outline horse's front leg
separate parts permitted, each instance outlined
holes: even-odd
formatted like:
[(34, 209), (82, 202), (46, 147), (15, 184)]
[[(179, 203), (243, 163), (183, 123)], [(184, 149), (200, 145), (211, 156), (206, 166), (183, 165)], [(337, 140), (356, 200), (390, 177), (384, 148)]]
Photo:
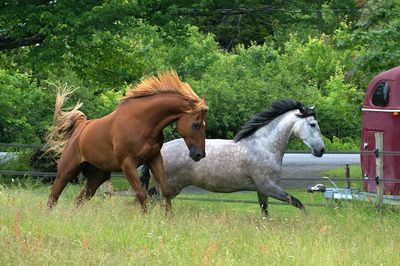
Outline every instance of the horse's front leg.
[(146, 205), (146, 194), (142, 187), (140, 183), (138, 174), (136, 169), (137, 167), (137, 163), (134, 159), (129, 156), (123, 160), (121, 164), (121, 168), (124, 174), (128, 180), (136, 194), (137, 197), (142, 208), (143, 213), (146, 213), (147, 210)]
[(282, 188), (275, 184), (276, 185), (269, 183), (266, 183), (258, 185), (258, 189), (263, 193), (266, 195), (290, 204), (291, 205), (296, 207), (302, 210), (303, 211), (305, 211), (305, 208), (301, 201), (299, 200), (295, 197), (283, 190)]
[(266, 218), (268, 215), (268, 197), (264, 194), (259, 191), (257, 191), (257, 194), (260, 207), (261, 211), (261, 214), (262, 218)]
[(171, 200), (172, 196), (172, 192), (167, 180), (165, 173), (165, 171), (162, 157), (160, 153), (153, 159), (153, 160), (149, 162), (149, 166), (155, 180), (159, 183), (162, 193), (165, 198), (166, 202), (166, 209), (167, 215), (172, 209)]

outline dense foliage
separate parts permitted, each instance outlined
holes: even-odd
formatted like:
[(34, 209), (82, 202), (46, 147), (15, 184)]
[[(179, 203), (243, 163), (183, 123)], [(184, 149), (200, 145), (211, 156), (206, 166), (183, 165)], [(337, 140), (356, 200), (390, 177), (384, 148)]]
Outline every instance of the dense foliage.
[[(321, 128), (329, 143), (355, 143), (360, 134), (360, 106), (366, 86), (375, 73), (397, 66), (400, 58), (400, 51), (396, 42), (400, 25), (398, 0), (344, 1), (270, 1), (268, 5), (261, 1), (174, 1), (170, 0), (132, 1), (13, 1), (0, 3), (0, 120), (0, 142), (43, 142), (46, 130), (51, 122), (56, 84), (65, 84), (77, 88), (70, 104), (80, 100), (84, 103), (83, 110), (90, 119), (112, 112), (128, 84), (138, 82), (143, 77), (163, 69), (174, 68), (185, 81), (189, 82), (199, 95), (205, 95), (210, 108), (208, 134), (209, 138), (231, 138), (245, 121), (257, 112), (267, 109), (272, 101), (283, 98), (296, 99), (310, 105), (316, 105)], [(176, 133), (171, 127), (166, 130), (167, 139), (175, 137)]]

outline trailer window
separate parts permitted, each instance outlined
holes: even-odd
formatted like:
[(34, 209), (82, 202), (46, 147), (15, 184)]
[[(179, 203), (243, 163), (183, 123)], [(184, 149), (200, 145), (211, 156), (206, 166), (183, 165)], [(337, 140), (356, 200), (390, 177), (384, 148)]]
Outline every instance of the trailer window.
[(377, 106), (385, 106), (388, 104), (389, 98), (389, 93), (390, 89), (389, 85), (387, 81), (380, 81), (375, 87), (373, 91), (372, 99), (372, 103)]

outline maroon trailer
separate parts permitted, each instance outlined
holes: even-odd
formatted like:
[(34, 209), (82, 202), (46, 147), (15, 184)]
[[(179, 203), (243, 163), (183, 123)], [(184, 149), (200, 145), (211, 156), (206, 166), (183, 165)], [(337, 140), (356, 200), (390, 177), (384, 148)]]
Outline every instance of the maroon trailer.
[[(362, 109), (361, 157), (361, 163), (362, 173), (364, 178), (373, 182), (364, 182), (364, 189), (368, 192), (376, 192), (377, 187), (374, 181), (377, 175), (376, 170), (376, 157), (374, 153), (376, 149), (375, 140), (375, 133), (383, 133), (383, 179), (396, 179), (400, 181), (400, 67), (397, 67), (381, 73), (374, 77), (367, 89)], [(384, 182), (384, 194), (400, 195), (400, 183), (388, 182)]]

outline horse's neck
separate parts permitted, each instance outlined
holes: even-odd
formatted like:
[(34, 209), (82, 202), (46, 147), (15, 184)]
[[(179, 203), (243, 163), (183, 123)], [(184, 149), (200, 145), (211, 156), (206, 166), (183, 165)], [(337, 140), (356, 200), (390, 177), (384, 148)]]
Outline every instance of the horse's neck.
[(275, 155), (277, 160), (281, 160), (286, 150), (292, 134), (292, 129), (298, 118), (299, 117), (295, 116), (293, 111), (291, 111), (282, 115), (275, 119), (265, 126), (256, 131), (253, 137), (253, 144), (257, 146), (255, 148), (264, 150), (265, 151), (270, 151), (271, 154)]
[(179, 117), (184, 111), (188, 109), (189, 103), (182, 97), (172, 94), (166, 94), (164, 95), (158, 95), (145, 97), (131, 100), (127, 103), (127, 107), (134, 116), (139, 117), (143, 124), (152, 129), (152, 135), (157, 136), (162, 134), (164, 128), (179, 118)]

